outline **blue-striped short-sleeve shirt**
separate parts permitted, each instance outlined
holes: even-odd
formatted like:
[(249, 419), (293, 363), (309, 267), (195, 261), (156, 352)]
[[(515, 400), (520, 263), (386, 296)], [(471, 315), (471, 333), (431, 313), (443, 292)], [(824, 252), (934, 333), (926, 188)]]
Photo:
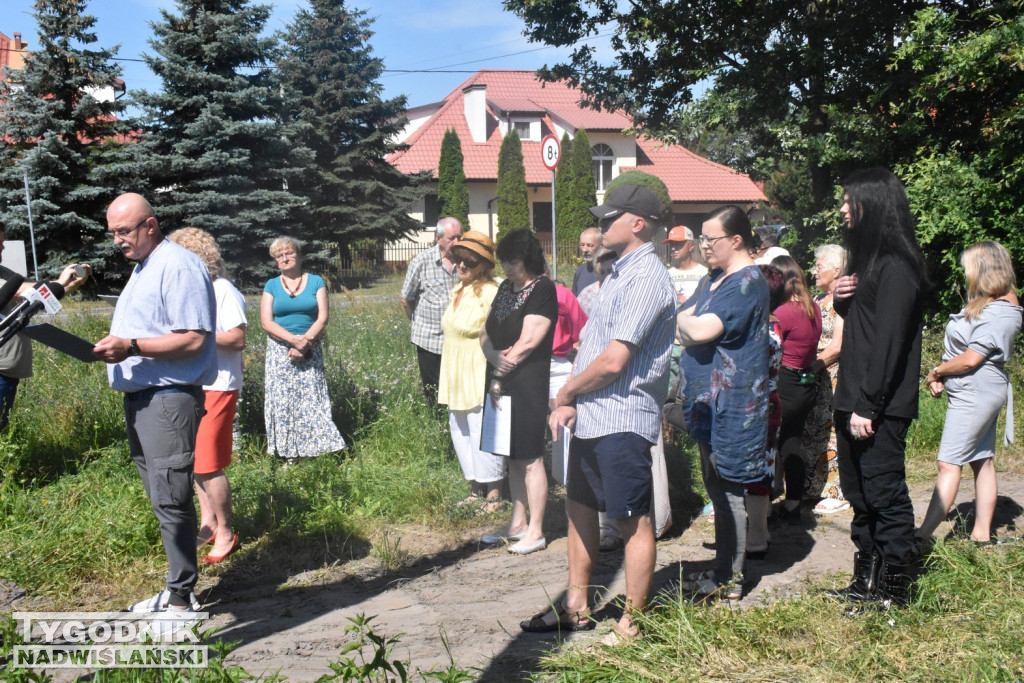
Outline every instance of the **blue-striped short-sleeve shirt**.
[(600, 389), (578, 396), (575, 434), (582, 438), (594, 438), (616, 433), (634, 433), (654, 443), (661, 428), (662, 407), (668, 391), (668, 372), (674, 328), (676, 295), (670, 277), (654, 252), (653, 244), (647, 243), (619, 259), (602, 285), (590, 317), (581, 336), (581, 345), (575, 364), (574, 374), (579, 374), (615, 340), (628, 344), (634, 350), (631, 359), (621, 374), (610, 384)]

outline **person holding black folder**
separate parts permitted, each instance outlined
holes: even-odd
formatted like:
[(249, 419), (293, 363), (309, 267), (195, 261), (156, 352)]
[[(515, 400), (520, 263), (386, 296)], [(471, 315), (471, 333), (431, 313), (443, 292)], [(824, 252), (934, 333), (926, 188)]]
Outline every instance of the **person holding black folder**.
[(128, 608), (135, 612), (163, 612), (181, 628), (195, 622), (200, 606), (193, 589), (198, 579), (196, 517), (192, 496), (194, 455), (198, 427), (203, 411), (203, 387), (217, 379), (215, 336), (215, 294), (207, 268), (197, 255), (163, 237), (153, 208), (143, 196), (131, 192), (117, 197), (107, 210), (108, 232), (115, 246), (127, 259), (137, 262), (119, 298), (111, 323), (111, 333), (94, 346), (94, 355), (106, 363), (110, 388), (122, 393), (130, 455), (135, 464), (158, 522), (169, 568), (165, 590)]

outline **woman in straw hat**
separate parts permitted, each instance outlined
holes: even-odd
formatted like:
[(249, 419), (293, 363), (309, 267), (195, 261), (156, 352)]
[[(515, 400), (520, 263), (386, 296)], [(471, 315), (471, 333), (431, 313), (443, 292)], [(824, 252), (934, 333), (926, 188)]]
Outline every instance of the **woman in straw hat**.
[(495, 259), (493, 240), (481, 233), (470, 229), (450, 248), (459, 281), (452, 292), (449, 305), (442, 318), (443, 342), (438, 397), (439, 404), (448, 406), (452, 442), (466, 479), (471, 482), (471, 494), (461, 504), (482, 504), (482, 511), (493, 512), (500, 507), (499, 494), (500, 484), (505, 474), (505, 459), (480, 450), (480, 441), (487, 362), (480, 345), (479, 336), (498, 288), (494, 276)]

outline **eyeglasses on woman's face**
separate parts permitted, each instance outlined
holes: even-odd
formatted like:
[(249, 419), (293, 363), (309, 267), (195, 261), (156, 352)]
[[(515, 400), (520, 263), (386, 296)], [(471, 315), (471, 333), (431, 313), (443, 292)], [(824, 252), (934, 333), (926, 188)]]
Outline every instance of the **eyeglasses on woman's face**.
[(466, 268), (470, 270), (474, 269), (481, 265), (481, 261), (479, 260), (467, 257), (462, 257), (458, 259), (458, 263)]
[(715, 243), (719, 240), (724, 239), (731, 237), (730, 235), (725, 235), (714, 237), (708, 237), (704, 235), (699, 236), (699, 241), (702, 246), (710, 246), (713, 248)]
[(296, 252), (292, 251), (289, 251), (280, 253), (274, 257), (276, 261), (280, 262), (292, 259), (296, 257)]

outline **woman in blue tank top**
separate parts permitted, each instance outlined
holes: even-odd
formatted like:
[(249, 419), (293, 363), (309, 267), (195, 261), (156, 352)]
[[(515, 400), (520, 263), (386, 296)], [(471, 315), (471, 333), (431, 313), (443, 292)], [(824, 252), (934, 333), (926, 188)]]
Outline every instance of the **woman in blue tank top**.
[(268, 281), (261, 299), (261, 325), (268, 334), (265, 370), (265, 416), (268, 451), (288, 460), (319, 455), (343, 449), (347, 445), (332, 420), (324, 370), (323, 353), (320, 338), (327, 325), (329, 310), (326, 285), (322, 277), (302, 271), (300, 245), (292, 238), (282, 237), (271, 243), (270, 252), (282, 274)]

